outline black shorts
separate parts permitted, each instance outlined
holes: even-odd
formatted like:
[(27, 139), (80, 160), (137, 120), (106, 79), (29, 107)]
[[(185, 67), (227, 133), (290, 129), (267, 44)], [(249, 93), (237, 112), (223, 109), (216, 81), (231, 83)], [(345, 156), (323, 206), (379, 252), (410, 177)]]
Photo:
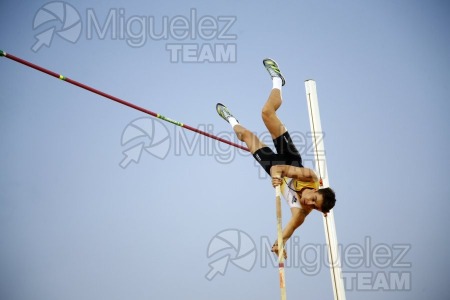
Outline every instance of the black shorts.
[(273, 140), (277, 153), (274, 153), (270, 147), (264, 147), (258, 150), (253, 154), (254, 158), (258, 161), (265, 171), (270, 175), (270, 168), (274, 165), (291, 165), (297, 167), (303, 167), (302, 163), (302, 159), (300, 154), (293, 143), (290, 136), (288, 132), (285, 132), (284, 134), (277, 138)]

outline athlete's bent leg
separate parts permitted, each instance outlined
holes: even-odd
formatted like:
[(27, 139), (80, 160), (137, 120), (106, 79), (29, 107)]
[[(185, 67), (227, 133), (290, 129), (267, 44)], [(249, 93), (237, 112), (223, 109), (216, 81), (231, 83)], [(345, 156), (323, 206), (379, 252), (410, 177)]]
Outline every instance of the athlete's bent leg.
[(281, 106), (282, 101), (281, 94), (281, 90), (275, 88), (272, 89), (267, 101), (263, 107), (262, 112), (262, 118), (264, 123), (266, 127), (269, 131), (271, 135), (272, 139), (276, 139), (286, 132), (287, 130), (276, 114), (277, 109)]

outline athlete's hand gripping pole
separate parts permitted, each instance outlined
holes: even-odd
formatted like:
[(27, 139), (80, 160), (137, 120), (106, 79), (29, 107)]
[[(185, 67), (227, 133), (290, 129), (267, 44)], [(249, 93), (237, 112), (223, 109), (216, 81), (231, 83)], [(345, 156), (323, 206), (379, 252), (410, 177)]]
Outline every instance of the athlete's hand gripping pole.
[(280, 185), (275, 186), (276, 200), (276, 208), (277, 224), (278, 246), (278, 258), (279, 272), (280, 286), (281, 296), (281, 300), (286, 300), (285, 274), (284, 267), (284, 245), (282, 233), (282, 223), (281, 200), (281, 194)]

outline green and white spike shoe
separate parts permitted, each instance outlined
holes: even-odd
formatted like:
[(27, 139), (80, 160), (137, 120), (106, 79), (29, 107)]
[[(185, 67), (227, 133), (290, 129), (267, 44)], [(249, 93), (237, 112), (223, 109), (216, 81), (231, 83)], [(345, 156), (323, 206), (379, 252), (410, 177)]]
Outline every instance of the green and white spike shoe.
[(272, 78), (275, 77), (281, 78), (283, 87), (285, 85), (285, 81), (284, 77), (279, 69), (278, 65), (277, 64), (273, 59), (267, 58), (263, 60), (263, 63), (266, 69), (269, 73)]
[(221, 116), (225, 121), (229, 122), (229, 117), (234, 117), (226, 106), (220, 103), (217, 103), (216, 106), (216, 110), (220, 117)]

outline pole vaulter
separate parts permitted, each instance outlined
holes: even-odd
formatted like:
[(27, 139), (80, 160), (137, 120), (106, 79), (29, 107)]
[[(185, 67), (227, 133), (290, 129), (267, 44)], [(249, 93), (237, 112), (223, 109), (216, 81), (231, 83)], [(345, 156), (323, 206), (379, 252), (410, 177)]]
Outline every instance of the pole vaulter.
[[(307, 216), (314, 210), (326, 215), (335, 206), (336, 200), (334, 191), (329, 187), (324, 187), (322, 181), (323, 175), (319, 169), (319, 175), (313, 170), (303, 166), (303, 161), (300, 153), (293, 142), (289, 133), (283, 122), (279, 119), (277, 112), (284, 100), (282, 96), (282, 88), (287, 83), (277, 64), (273, 59), (265, 58), (262, 63), (272, 79), (272, 88), (267, 99), (262, 108), (262, 119), (273, 140), (275, 151), (264, 143), (250, 130), (243, 126), (225, 105), (218, 103), (216, 109), (219, 115), (230, 124), (239, 140), (245, 143), (256, 160), (272, 179), (272, 185), (276, 190), (277, 230), (277, 238), (271, 250), (278, 255), (281, 296), (282, 300), (286, 300), (286, 290), (284, 274), (284, 260), (288, 257), (284, 246), (294, 233), (304, 222)], [(281, 195), (285, 198), (292, 215), (282, 231), (281, 227)]]
[(171, 119), (162, 115), (128, 102), (116, 97), (103, 92), (59, 74), (29, 62), (25, 60), (0, 50), (0, 57), (5, 57), (12, 60), (34, 69), (38, 70), (51, 76), (62, 80), (81, 88), (104, 97), (119, 103), (157, 118), (189, 130), (213, 139), (217, 140), (221, 142), (240, 149), (245, 151), (249, 151), (249, 149), (243, 146), (213, 135), (177, 121)]

